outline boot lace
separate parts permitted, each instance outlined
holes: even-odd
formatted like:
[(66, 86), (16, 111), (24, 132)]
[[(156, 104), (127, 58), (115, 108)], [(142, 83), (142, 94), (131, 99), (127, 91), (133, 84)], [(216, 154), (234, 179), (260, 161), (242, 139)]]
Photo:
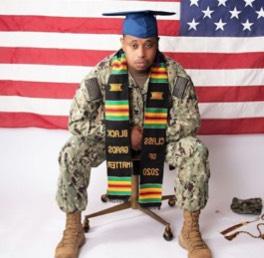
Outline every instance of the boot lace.
[(76, 242), (78, 241), (79, 237), (79, 236), (81, 233), (82, 232), (78, 231), (75, 229), (67, 228), (69, 229), (64, 230), (63, 237), (61, 242), (60, 245), (75, 246), (76, 246)]
[(198, 249), (202, 249), (207, 248), (207, 246), (203, 240), (201, 236), (200, 230), (199, 229), (199, 225), (197, 221), (192, 221), (194, 222), (190, 224), (191, 230), (189, 236), (190, 242), (190, 246), (192, 249), (193, 250)]
[(71, 246), (76, 246), (76, 244), (79, 240), (80, 237), (83, 232), (82, 226), (83, 225), (79, 224), (79, 219), (78, 217), (70, 216), (67, 219), (67, 224), (66, 228), (63, 233), (63, 237), (59, 245), (62, 246), (66, 246), (64, 245)]
[(203, 241), (199, 228), (198, 220), (195, 218), (193, 218), (187, 221), (187, 226), (190, 230), (189, 232), (189, 236), (190, 242), (189, 240), (190, 247), (192, 250), (203, 249), (207, 248), (207, 246), (205, 242)]

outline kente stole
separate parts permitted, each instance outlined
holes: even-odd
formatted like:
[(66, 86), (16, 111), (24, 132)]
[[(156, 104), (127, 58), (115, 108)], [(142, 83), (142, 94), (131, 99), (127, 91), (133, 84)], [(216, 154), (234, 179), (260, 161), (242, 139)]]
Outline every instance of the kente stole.
[[(133, 165), (130, 140), (131, 118), (132, 111), (129, 104), (128, 74), (126, 58), (124, 53), (121, 49), (113, 57), (111, 62), (112, 70), (105, 92), (105, 115), (106, 137), (106, 154), (108, 178), (108, 185), (107, 194), (110, 199), (128, 199), (131, 194), (131, 180), (133, 172)], [(169, 90), (167, 70), (165, 64), (164, 56), (158, 51), (154, 64), (151, 68), (147, 96), (147, 100), (144, 107), (144, 119), (142, 149), (140, 153), (139, 176), (140, 174), (139, 202), (142, 206), (153, 207), (161, 205), (163, 172), (166, 147), (166, 130), (167, 126)]]

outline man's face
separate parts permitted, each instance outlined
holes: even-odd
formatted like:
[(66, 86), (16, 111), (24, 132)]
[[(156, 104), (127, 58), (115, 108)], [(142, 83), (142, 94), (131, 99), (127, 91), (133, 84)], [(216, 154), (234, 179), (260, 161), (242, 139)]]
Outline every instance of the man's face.
[(138, 72), (143, 72), (148, 70), (153, 63), (158, 49), (158, 38), (154, 37), (146, 38), (138, 38), (133, 36), (127, 35), (125, 35), (121, 40), (122, 48), (126, 55), (128, 65), (129, 69), (131, 69)]

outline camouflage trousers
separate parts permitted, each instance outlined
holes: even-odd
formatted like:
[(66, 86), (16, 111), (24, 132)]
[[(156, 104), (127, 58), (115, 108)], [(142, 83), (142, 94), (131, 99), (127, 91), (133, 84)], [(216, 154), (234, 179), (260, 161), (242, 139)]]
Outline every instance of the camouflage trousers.
[[(176, 205), (181, 208), (191, 211), (199, 210), (205, 207), (208, 197), (208, 182), (210, 175), (208, 160), (208, 151), (204, 144), (197, 137), (185, 137), (176, 142), (167, 143), (166, 162), (170, 165), (176, 168), (175, 185)], [(56, 198), (59, 207), (65, 212), (82, 211), (86, 209), (87, 203), (87, 188), (89, 183), (91, 168), (100, 165), (105, 159), (105, 147), (104, 142), (96, 141), (90, 141), (86, 142), (76, 137), (72, 137), (65, 145), (62, 149), (59, 156), (60, 173)]]

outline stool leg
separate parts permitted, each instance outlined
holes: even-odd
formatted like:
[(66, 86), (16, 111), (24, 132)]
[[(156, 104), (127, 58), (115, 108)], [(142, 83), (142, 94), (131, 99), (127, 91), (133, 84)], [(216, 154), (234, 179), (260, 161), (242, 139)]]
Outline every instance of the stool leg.
[(166, 196), (162, 196), (162, 202), (164, 200), (168, 200), (168, 203), (170, 207), (174, 207), (176, 203), (176, 199), (175, 195), (164, 195)]
[(138, 206), (139, 211), (140, 210), (162, 224), (165, 225), (165, 229), (163, 235), (164, 239), (168, 241), (172, 240), (173, 239), (173, 235), (170, 224), (162, 218), (155, 213), (150, 210), (146, 208), (142, 208), (141, 206)]
[(107, 214), (116, 212), (122, 210), (127, 209), (131, 207), (131, 205), (130, 201), (123, 203), (106, 209), (90, 214), (85, 216), (85, 219), (89, 219), (90, 218), (99, 216)]
[(173, 199), (175, 199), (175, 195), (164, 195), (163, 197), (162, 195), (162, 200)]
[(138, 208), (140, 210), (154, 219), (162, 224), (166, 226), (171, 224), (169, 224), (169, 223), (155, 213), (149, 209), (145, 208), (144, 208), (139, 205)]

